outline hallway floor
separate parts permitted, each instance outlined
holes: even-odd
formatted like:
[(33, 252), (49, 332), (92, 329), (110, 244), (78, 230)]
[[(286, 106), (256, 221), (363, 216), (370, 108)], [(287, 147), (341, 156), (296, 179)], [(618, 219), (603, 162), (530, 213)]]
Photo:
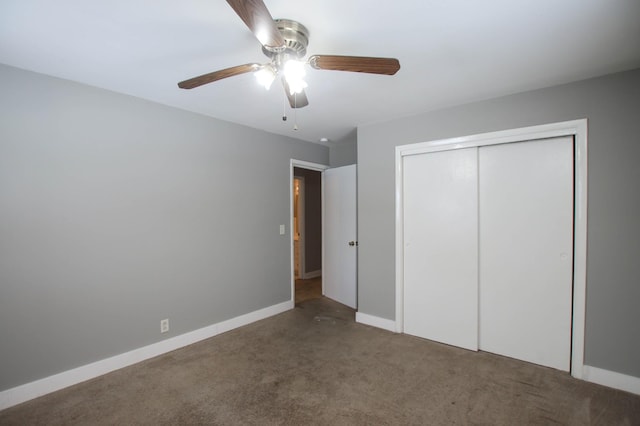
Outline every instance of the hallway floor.
[(296, 305), (304, 301), (318, 298), (322, 297), (322, 277), (316, 277), (318, 278), (306, 279), (297, 279), (295, 282), (295, 303)]

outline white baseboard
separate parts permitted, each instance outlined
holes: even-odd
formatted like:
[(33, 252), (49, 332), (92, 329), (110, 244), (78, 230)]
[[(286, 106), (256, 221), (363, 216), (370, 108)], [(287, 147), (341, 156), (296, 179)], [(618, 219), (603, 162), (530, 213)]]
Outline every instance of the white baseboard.
[(265, 318), (270, 317), (294, 308), (294, 301), (287, 301), (282, 303), (268, 307), (177, 336), (121, 354), (22, 385), (0, 392), (0, 410), (2, 410), (38, 397), (128, 366), (163, 354)]
[(396, 332), (396, 326), (395, 321), (378, 317), (360, 312), (356, 312), (355, 321), (362, 324), (368, 325), (379, 328), (394, 332)]
[(584, 380), (602, 385), (640, 395), (640, 378), (619, 373), (585, 365), (583, 368), (583, 378)]
[(307, 272), (303, 274), (303, 279), (310, 279), (320, 277), (322, 274), (322, 270), (317, 270), (315, 271)]

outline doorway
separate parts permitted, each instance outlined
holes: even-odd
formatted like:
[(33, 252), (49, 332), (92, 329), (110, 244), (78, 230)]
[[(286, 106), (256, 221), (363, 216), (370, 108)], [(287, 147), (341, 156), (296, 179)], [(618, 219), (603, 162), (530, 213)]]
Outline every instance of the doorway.
[[(321, 295), (353, 308), (357, 308), (357, 261), (356, 190), (356, 164), (329, 169), (327, 166), (292, 159), (290, 163), (290, 229), (294, 230), (295, 177), (304, 177), (304, 209), (299, 208), (297, 213), (305, 215), (296, 220), (303, 224), (304, 255), (304, 265), (300, 264), (299, 276), (301, 280), (315, 280), (316, 288), (321, 288)], [(291, 231), (290, 245), (291, 265), (291, 301), (295, 305), (296, 293), (294, 235)], [(317, 195), (312, 198), (312, 181), (314, 181)], [(317, 291), (313, 294), (319, 296)]]
[(292, 248), (293, 299), (295, 304), (308, 300), (322, 297), (322, 237), (323, 233), (322, 222), (322, 170), (317, 167), (306, 164), (292, 164), (291, 210)]

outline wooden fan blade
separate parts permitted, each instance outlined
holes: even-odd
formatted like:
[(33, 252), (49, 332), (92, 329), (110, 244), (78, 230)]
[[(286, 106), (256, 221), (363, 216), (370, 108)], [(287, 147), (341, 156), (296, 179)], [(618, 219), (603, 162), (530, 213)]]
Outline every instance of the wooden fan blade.
[(291, 94), (289, 85), (286, 80), (287, 79), (282, 78), (282, 82), (284, 87), (285, 92), (289, 101), (291, 108), (302, 108), (308, 105), (309, 103), (305, 92), (303, 91), (294, 95)]
[(315, 55), (310, 57), (308, 61), (311, 66), (316, 69), (329, 70), (334, 70), (378, 74), (393, 75), (401, 68), (398, 59), (392, 58), (361, 57), (353, 56), (321, 55)]
[(254, 63), (247, 64), (236, 66), (213, 72), (189, 79), (178, 83), (178, 87), (185, 89), (190, 89), (226, 78), (254, 71), (256, 71), (261, 65)]
[(261, 43), (264, 46), (268, 49), (276, 49), (284, 47), (285, 41), (282, 35), (278, 29), (270, 13), (262, 0), (227, 0), (228, 3)]

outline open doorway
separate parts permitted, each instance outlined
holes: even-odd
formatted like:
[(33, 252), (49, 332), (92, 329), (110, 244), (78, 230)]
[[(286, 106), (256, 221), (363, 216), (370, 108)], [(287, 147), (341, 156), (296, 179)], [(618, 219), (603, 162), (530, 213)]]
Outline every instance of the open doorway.
[(322, 170), (299, 167), (294, 164), (292, 184), (292, 223), (293, 257), (294, 299), (296, 304), (303, 301), (321, 297), (323, 293), (322, 288)]

